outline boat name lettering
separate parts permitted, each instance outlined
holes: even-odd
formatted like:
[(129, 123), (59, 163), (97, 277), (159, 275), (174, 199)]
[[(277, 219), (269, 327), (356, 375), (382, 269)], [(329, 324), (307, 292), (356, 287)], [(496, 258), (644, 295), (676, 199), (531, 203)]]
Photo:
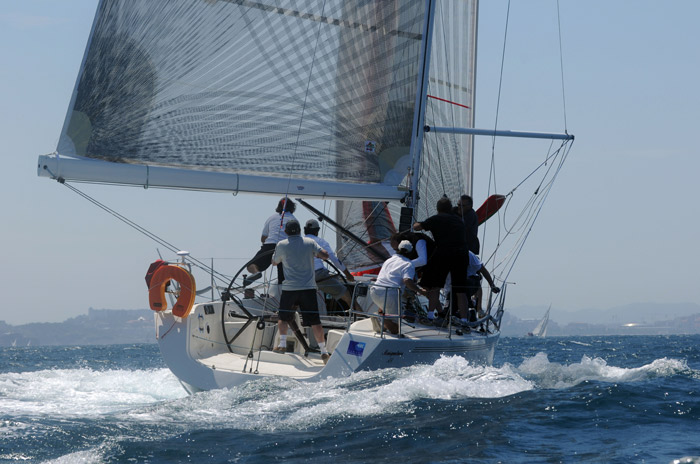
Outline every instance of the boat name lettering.
[(384, 351), (383, 355), (390, 356), (403, 356), (403, 352), (397, 351), (391, 351), (385, 350), (387, 351)]

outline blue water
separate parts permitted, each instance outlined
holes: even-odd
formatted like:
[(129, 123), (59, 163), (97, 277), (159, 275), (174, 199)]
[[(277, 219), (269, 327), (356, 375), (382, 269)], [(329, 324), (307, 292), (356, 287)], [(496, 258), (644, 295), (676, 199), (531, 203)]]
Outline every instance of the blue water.
[(195, 463), (346, 462), (514, 462), (667, 463), (690, 456), (700, 457), (700, 336), (538, 338), (502, 338), (493, 367), (472, 366), (460, 358), (446, 357), (432, 365), (357, 374), (349, 378), (306, 383), (270, 378), (238, 388), (188, 396), (163, 364), (156, 345), (3, 348), (0, 354), (0, 462), (101, 463)]

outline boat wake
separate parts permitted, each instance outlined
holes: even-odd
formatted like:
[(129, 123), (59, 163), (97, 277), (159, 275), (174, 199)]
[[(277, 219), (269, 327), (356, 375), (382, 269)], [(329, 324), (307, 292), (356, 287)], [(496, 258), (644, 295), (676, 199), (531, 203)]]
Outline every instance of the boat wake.
[(632, 383), (660, 377), (668, 377), (686, 372), (695, 377), (700, 373), (689, 369), (686, 361), (666, 358), (657, 359), (650, 363), (637, 368), (622, 368), (608, 365), (606, 361), (600, 358), (594, 358), (584, 355), (579, 363), (574, 363), (567, 365), (550, 362), (546, 354), (541, 352), (535, 356), (527, 359), (515, 370), (521, 376), (532, 381), (538, 388), (549, 389), (566, 389), (587, 381), (593, 381), (615, 383)]
[(357, 373), (347, 378), (326, 380), (315, 383), (279, 378), (266, 378), (234, 388), (204, 392), (188, 396), (168, 369), (95, 371), (90, 369), (48, 370), (0, 375), (0, 388), (4, 409), (15, 417), (51, 416), (64, 419), (99, 418), (121, 423), (127, 422), (147, 428), (158, 425), (184, 431), (193, 427), (228, 427), (245, 430), (271, 430), (315, 427), (331, 420), (412, 413), (427, 401), (460, 401), (501, 398), (536, 389), (566, 389), (587, 381), (618, 383), (630, 383), (682, 374), (700, 377), (681, 360), (662, 358), (640, 367), (626, 368), (610, 366), (602, 359), (583, 356), (580, 362), (567, 365), (550, 362), (546, 354), (540, 353), (516, 366), (507, 363), (500, 367), (473, 366), (461, 357), (443, 357), (433, 365)]
[(125, 411), (163, 401), (173, 400), (187, 396), (177, 380), (168, 369), (127, 370), (123, 369), (99, 370), (87, 368), (78, 369), (51, 369), (27, 372), (0, 374), (0, 394), (5, 412), (12, 416), (35, 417), (90, 418)]

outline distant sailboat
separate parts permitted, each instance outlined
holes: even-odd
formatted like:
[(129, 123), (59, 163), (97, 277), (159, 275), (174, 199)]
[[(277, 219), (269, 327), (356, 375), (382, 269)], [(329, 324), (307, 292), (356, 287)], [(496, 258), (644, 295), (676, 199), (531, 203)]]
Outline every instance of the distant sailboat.
[(544, 316), (537, 325), (533, 331), (528, 333), (528, 336), (539, 337), (543, 338), (546, 336), (551, 305), (550, 306)]

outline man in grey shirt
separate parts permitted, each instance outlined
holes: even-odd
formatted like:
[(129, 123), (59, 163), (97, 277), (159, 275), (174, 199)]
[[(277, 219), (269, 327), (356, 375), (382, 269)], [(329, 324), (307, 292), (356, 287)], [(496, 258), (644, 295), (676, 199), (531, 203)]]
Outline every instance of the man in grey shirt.
[(301, 228), (298, 220), (290, 220), (285, 226), (285, 232), (289, 237), (277, 243), (272, 259), (272, 265), (282, 263), (285, 270), (285, 279), (282, 284), (278, 325), (280, 336), (280, 344), (272, 351), (279, 352), (285, 352), (288, 329), (288, 322), (294, 318), (294, 306), (298, 304), (301, 309), (303, 326), (311, 326), (315, 338), (321, 351), (321, 357), (325, 364), (330, 356), (326, 347), (324, 334), (319, 315), (316, 294), (317, 287), (315, 281), (314, 258), (329, 259), (329, 254), (313, 240), (300, 236)]

